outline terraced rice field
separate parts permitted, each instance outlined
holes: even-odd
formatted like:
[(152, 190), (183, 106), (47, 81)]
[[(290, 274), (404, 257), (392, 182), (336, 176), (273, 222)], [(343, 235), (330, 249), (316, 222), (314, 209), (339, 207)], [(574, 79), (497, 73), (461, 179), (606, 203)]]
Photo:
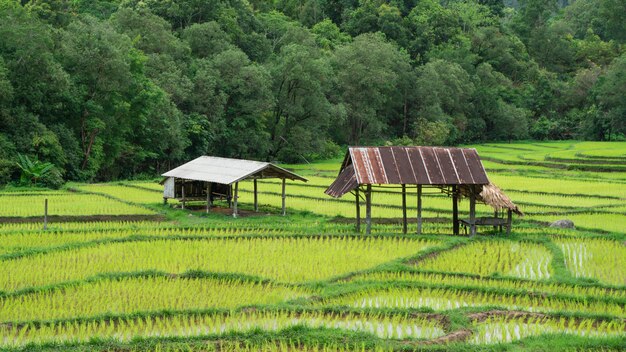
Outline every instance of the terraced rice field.
[[(451, 236), (451, 199), (437, 190), (427, 190), (424, 199), (424, 235), (414, 235), (416, 223), (410, 223), (408, 235), (401, 235), (399, 190), (390, 188), (373, 194), (373, 235), (354, 233), (354, 197), (336, 200), (322, 194), (339, 168), (340, 159), (305, 165), (284, 165), (309, 178), (309, 183), (287, 183), (287, 217), (279, 216), (281, 184), (268, 180), (259, 182), (260, 213), (252, 213), (252, 183), (240, 183), (240, 204), (244, 216), (234, 220), (221, 202), (218, 211), (207, 215), (202, 208), (181, 210), (176, 202), (162, 205), (162, 186), (156, 181), (124, 181), (106, 184), (71, 184), (61, 191), (0, 188), (0, 350), (214, 351), (317, 351), (472, 350), (476, 348), (515, 349), (553, 348), (621, 350), (626, 344), (626, 143), (539, 142), (477, 146), (490, 176), (522, 209), (526, 216), (514, 219), (513, 233), (509, 237), (490, 228), (480, 228), (477, 236)], [(546, 223), (559, 219), (573, 219), (576, 229), (550, 228)], [(42, 223), (43, 199), (49, 200), (50, 224), (45, 232)], [(415, 217), (415, 188), (408, 188), (409, 215)], [(492, 215), (493, 210), (481, 205), (478, 216)], [(468, 203), (460, 202), (461, 216), (467, 216)]]

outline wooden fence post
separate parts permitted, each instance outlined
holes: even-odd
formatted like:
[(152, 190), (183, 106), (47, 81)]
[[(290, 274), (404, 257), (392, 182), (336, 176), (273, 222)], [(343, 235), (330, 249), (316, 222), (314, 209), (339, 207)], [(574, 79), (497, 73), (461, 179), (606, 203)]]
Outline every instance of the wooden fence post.
[(48, 199), (46, 198), (44, 202), (44, 230), (47, 230), (48, 216)]

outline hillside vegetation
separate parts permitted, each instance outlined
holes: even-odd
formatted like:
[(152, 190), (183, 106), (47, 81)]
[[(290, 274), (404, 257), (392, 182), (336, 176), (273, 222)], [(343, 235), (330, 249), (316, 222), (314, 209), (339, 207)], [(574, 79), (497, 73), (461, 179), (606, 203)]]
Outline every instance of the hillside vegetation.
[(202, 154), (290, 162), (336, 157), (341, 145), (394, 143), (436, 145), (526, 139), (571, 139), (608, 140), (624, 137), (626, 109), (625, 4), (620, 0), (531, 0), (507, 1), (508, 8), (499, 0), (408, 0), (404, 1), (356, 0), (235, 0), (213, 1), (187, 0), (0, 0), (0, 184), (19, 180), (18, 154), (55, 166), (56, 172), (48, 172), (38, 182), (54, 187), (64, 180), (113, 180), (158, 172)]

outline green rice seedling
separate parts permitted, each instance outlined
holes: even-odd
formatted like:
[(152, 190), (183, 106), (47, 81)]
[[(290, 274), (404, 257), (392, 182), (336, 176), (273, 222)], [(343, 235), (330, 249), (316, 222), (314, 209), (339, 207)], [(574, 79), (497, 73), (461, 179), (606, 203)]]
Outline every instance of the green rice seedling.
[[(85, 192), (103, 195), (113, 197), (128, 202), (140, 204), (153, 204), (162, 202), (163, 199), (162, 194), (148, 190), (144, 190), (136, 187), (130, 187), (121, 185), (109, 184), (82, 184), (75, 187), (78, 189)], [(161, 191), (162, 193), (162, 185), (161, 187)]]
[(361, 275), (351, 278), (351, 281), (376, 281), (399, 282), (412, 282), (437, 285), (445, 285), (471, 287), (478, 289), (485, 288), (490, 288), (521, 291), (536, 294), (558, 294), (583, 297), (608, 297), (616, 299), (626, 299), (626, 290), (611, 289), (602, 287), (592, 286), (582, 286), (557, 283), (550, 283), (524, 280), (504, 279), (493, 279), (482, 277), (433, 273), (407, 272), (375, 272)]
[(564, 254), (566, 267), (571, 271), (574, 276), (579, 277), (593, 278), (605, 283), (626, 286), (626, 244), (617, 241), (598, 239), (572, 239), (562, 238), (554, 241), (561, 247)]
[(533, 217), (533, 220), (535, 220), (548, 223), (565, 218), (572, 220), (577, 228), (583, 228), (587, 230), (596, 230), (614, 232), (625, 234), (626, 232), (626, 226), (624, 221), (625, 215), (623, 214), (601, 213), (579, 213), (581, 214), (539, 215)]
[(131, 181), (127, 181), (122, 183), (125, 185), (150, 190), (162, 193), (164, 189), (164, 186), (157, 182), (145, 182)]
[(95, 316), (106, 314), (127, 314), (140, 311), (187, 310), (214, 308), (234, 308), (245, 305), (258, 304), (273, 304), (309, 295), (308, 291), (297, 288), (291, 288), (269, 284), (259, 284), (234, 280), (212, 279), (195, 279), (155, 277), (138, 278), (133, 277), (114, 280), (103, 280), (57, 289), (0, 298), (0, 322), (5, 321), (53, 320)]
[(110, 320), (103, 319), (81, 322), (72, 321), (40, 325), (26, 324), (20, 329), (0, 328), (0, 341), (4, 341), (5, 346), (18, 346), (28, 343), (60, 343), (69, 341), (78, 342), (85, 342), (93, 338), (113, 338), (125, 342), (137, 337), (150, 337), (155, 336), (168, 337), (217, 336), (233, 332), (244, 332), (258, 329), (268, 331), (279, 331), (293, 326), (300, 325), (315, 328), (321, 327), (340, 330), (365, 332), (386, 339), (430, 339), (439, 337), (445, 334), (438, 321), (420, 317), (410, 317), (406, 315), (389, 316), (374, 314), (338, 314), (317, 312), (261, 311), (252, 313), (210, 314), (195, 313), (183, 315), (129, 318)]
[[(506, 194), (517, 203), (529, 203), (540, 204), (552, 207), (583, 208), (610, 206), (614, 205), (619, 202), (615, 199), (599, 198), (584, 196), (570, 196), (564, 195), (542, 194), (514, 191), (508, 191)], [(524, 206), (521, 207), (525, 210)]]
[[(283, 235), (287, 236), (298, 235), (303, 235), (308, 232), (305, 228), (296, 226), (278, 227), (267, 225), (245, 227), (225, 226), (220, 224), (213, 226), (203, 227), (189, 227), (181, 228), (165, 225), (161, 227), (150, 226), (146, 227), (137, 227), (81, 231), (64, 231), (56, 229), (11, 233), (0, 233), (0, 255), (36, 249), (48, 249), (63, 246), (98, 241), (117, 240), (140, 236), (145, 237), (177, 237), (181, 236), (189, 238), (195, 237), (220, 236), (272, 236)], [(336, 228), (335, 233), (350, 232), (344, 229)]]
[(90, 194), (79, 194), (66, 192), (68, 193), (54, 195), (20, 196), (2, 196), (0, 203), (0, 217), (20, 217), (43, 216), (44, 208), (44, 200), (48, 198), (48, 211), (49, 215), (73, 216), (80, 215), (119, 215), (123, 214), (132, 215), (137, 215), (154, 214), (154, 212), (146, 208), (131, 205), (116, 201), (102, 196)]
[[(86, 222), (49, 222), (48, 227), (51, 231), (68, 232), (84, 231), (103, 230), (137, 229), (168, 227), (175, 227), (175, 225), (151, 221), (90, 221)], [(43, 228), (43, 222), (22, 222), (8, 223), (0, 223), (0, 233), (18, 233), (41, 232)]]
[(403, 238), (322, 237), (318, 238), (254, 238), (187, 240), (165, 240), (103, 244), (92, 247), (69, 250), (4, 261), (0, 275), (0, 290), (14, 290), (31, 286), (46, 285), (69, 280), (76, 280), (106, 272), (124, 272), (155, 269), (171, 273), (179, 273), (189, 270), (198, 270), (245, 273), (283, 281), (295, 282), (325, 279), (334, 276), (372, 267), (397, 258), (414, 255), (424, 249), (437, 244), (437, 241), (415, 240)]
[(526, 294), (520, 294), (514, 295), (489, 293), (478, 290), (473, 290), (422, 288), (408, 288), (388, 287), (390, 288), (367, 290), (325, 300), (322, 304), (331, 305), (344, 305), (360, 308), (397, 308), (401, 309), (412, 308), (429, 308), (439, 311), (456, 309), (466, 307), (496, 306), (501, 308), (542, 312), (564, 311), (603, 314), (621, 317), (626, 316), (626, 308), (620, 303), (600, 301), (593, 301), (583, 298), (579, 300), (537, 296), (530, 296)]
[(490, 317), (486, 321), (474, 322), (474, 333), (468, 342), (474, 344), (487, 344), (504, 343), (513, 341), (532, 336), (536, 336), (550, 334), (564, 334), (588, 337), (617, 337), (622, 336), (626, 338), (626, 324), (623, 320), (601, 321), (590, 319), (585, 319), (538, 317), (529, 317), (514, 318), (500, 317)]
[(501, 175), (497, 173), (490, 175), (490, 179), (500, 187), (505, 190), (511, 190), (552, 193), (567, 194), (572, 194), (595, 195), (626, 198), (626, 187), (614, 187), (614, 184), (605, 182), (580, 181), (548, 178), (543, 178), (509, 175)]
[(444, 252), (432, 258), (424, 260), (417, 264), (420, 269), (449, 272), (463, 272), (485, 276), (497, 273), (504, 275), (532, 279), (550, 278), (552, 270), (550, 264), (552, 257), (550, 251), (541, 245), (524, 242), (517, 242), (505, 240), (485, 240), (471, 243), (454, 250)]

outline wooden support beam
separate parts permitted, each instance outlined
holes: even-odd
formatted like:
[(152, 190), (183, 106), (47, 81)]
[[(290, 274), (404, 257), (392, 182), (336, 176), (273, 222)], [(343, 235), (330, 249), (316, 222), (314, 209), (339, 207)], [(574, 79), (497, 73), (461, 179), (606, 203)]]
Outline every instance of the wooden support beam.
[[(494, 210), (494, 218), (497, 218), (495, 219), (499, 218), (499, 212), (496, 210)], [(496, 225), (494, 225), (493, 228), (494, 231), (497, 231), (498, 230), (498, 226)]]
[(286, 180), (284, 177), (282, 180), (282, 215), (285, 216), (286, 214), (286, 203), (285, 205), (286, 199), (286, 195), (285, 191), (286, 185)]
[(421, 234), (422, 232), (422, 197), (421, 199), (422, 193), (422, 185), (418, 185), (417, 188), (417, 234)]
[(359, 233), (360, 233), (360, 201), (359, 194), (359, 190), (358, 186), (355, 190), (355, 195), (356, 215), (356, 232)]
[(233, 188), (232, 184), (230, 184), (228, 190), (229, 188), (228, 198), (227, 196), (228, 204), (229, 208), (232, 208), (233, 204)]
[(365, 193), (366, 199), (366, 234), (371, 234), (371, 225), (372, 221), (371, 216), (371, 188), (372, 190), (371, 184), (368, 184), (366, 188), (366, 195)]
[(207, 182), (207, 197), (206, 212), (209, 213), (211, 206), (211, 200), (212, 184), (211, 182)]
[(475, 215), (476, 200), (475, 187), (474, 185), (470, 185), (470, 196), (469, 203), (470, 207), (469, 211), (470, 221), (470, 236), (474, 236), (476, 233), (476, 213)]
[(234, 188), (233, 207), (233, 217), (236, 218), (237, 218), (238, 214), (238, 182), (236, 182)]
[(512, 210), (508, 209), (507, 214), (507, 235), (511, 233), (512, 221)]
[(257, 212), (258, 212), (258, 201), (257, 184), (257, 180), (256, 177), (253, 181), (254, 187), (254, 211)]
[(402, 183), (402, 205), (403, 225), (403, 233), (406, 234), (407, 232), (407, 219), (406, 200), (406, 185)]
[(182, 179), (182, 188), (181, 186), (182, 194), (182, 208), (184, 211), (185, 207), (185, 181), (186, 180)]
[(458, 207), (458, 201), (457, 186), (453, 184), (452, 189), (453, 213), (453, 234), (458, 236), (459, 234)]

